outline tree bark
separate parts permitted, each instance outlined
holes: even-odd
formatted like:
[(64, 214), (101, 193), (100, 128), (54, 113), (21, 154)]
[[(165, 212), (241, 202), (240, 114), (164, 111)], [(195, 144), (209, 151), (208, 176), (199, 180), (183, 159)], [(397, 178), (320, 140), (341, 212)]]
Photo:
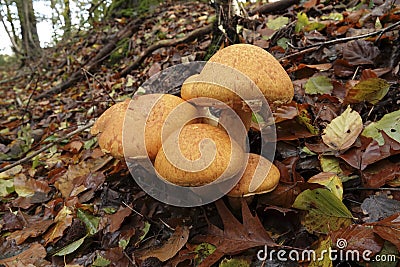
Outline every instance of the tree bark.
[(71, 31), (71, 16), (70, 5), (70, 1), (68, 0), (64, 0), (64, 8), (63, 12), (64, 22), (64, 31), (63, 38), (65, 39), (69, 38)]
[(32, 0), (17, 0), (16, 2), (18, 11), (19, 21), (20, 19), (22, 42), (22, 49), (25, 55), (32, 58), (37, 56), (41, 49), (36, 25), (36, 19), (33, 7)]

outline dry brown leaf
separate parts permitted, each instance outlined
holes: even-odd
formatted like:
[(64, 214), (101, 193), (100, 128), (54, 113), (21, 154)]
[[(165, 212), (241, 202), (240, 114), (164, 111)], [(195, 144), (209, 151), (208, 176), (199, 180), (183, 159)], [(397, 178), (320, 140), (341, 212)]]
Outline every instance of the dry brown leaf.
[(173, 235), (169, 238), (165, 244), (158, 248), (152, 248), (143, 252), (139, 257), (141, 260), (145, 260), (147, 258), (153, 257), (157, 258), (161, 261), (164, 262), (173, 257), (179, 252), (186, 243), (189, 237), (189, 228), (186, 226), (178, 226), (175, 231)]
[(257, 216), (253, 216), (244, 199), (241, 199), (242, 205), (242, 210), (243, 224), (238, 221), (225, 205), (222, 200), (219, 200), (215, 203), (224, 226), (224, 231), (215, 226), (211, 225), (208, 232), (208, 235), (199, 237), (198, 240), (213, 244), (217, 249), (198, 266), (203, 267), (211, 266), (215, 263), (222, 257), (225, 255), (233, 255), (254, 247), (267, 245), (268, 246), (277, 246), (277, 245), (268, 234)]
[(380, 221), (372, 223), (365, 225), (372, 226), (374, 231), (374, 232), (384, 239), (387, 240), (395, 245), (400, 252), (400, 213), (397, 213)]
[(64, 206), (57, 215), (54, 220), (56, 224), (45, 234), (43, 238), (45, 241), (45, 245), (49, 244), (49, 243), (53, 242), (63, 236), (64, 230), (66, 229), (72, 224), (73, 216), (71, 209), (65, 206)]
[(44, 233), (50, 226), (53, 222), (53, 220), (44, 219), (43, 217), (35, 216), (30, 216), (27, 214), (23, 214), (23, 216), (27, 223), (26, 227), (21, 230), (16, 231), (11, 234), (11, 235), (6, 238), (9, 239), (14, 239), (17, 245), (22, 244), (27, 238), (32, 237), (37, 237)]
[(12, 267), (33, 266), (46, 266), (39, 264), (44, 262), (44, 258), (46, 257), (46, 249), (41, 245), (37, 243), (32, 243), (29, 248), (19, 254), (15, 256), (3, 259), (0, 259), (0, 265), (8, 267)]

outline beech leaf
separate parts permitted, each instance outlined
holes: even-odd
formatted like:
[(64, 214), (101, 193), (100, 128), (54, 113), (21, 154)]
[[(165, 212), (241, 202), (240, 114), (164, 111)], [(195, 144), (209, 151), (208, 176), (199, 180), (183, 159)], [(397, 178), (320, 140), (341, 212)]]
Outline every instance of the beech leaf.
[(374, 60), (380, 53), (380, 50), (371, 42), (370, 42), (363, 40), (356, 40), (348, 43), (347, 43), (343, 49), (343, 58), (353, 65), (366, 65), (370, 64), (372, 65), (375, 63)]
[(384, 139), (380, 131), (384, 131), (389, 137), (400, 143), (400, 110), (398, 110), (393, 112), (386, 114), (378, 121), (372, 123), (365, 127), (362, 133), (363, 136), (370, 137), (376, 140), (381, 147), (384, 143)]
[(387, 93), (389, 89), (390, 85), (386, 80), (379, 78), (369, 78), (359, 82), (354, 86), (349, 89), (346, 96), (345, 101), (349, 103), (358, 103), (364, 101), (366, 101), (372, 104), (375, 104), (383, 98)]
[(328, 77), (324, 76), (317, 76), (309, 78), (305, 86), (305, 92), (308, 94), (329, 94), (333, 91), (333, 86), (330, 79)]
[(288, 24), (289, 23), (289, 19), (288, 17), (280, 16), (272, 20), (267, 22), (267, 27), (270, 29), (274, 30), (278, 30), (282, 28)]
[(140, 255), (140, 259), (145, 260), (146, 258), (155, 257), (159, 259), (160, 261), (164, 262), (173, 257), (181, 250), (186, 243), (189, 237), (189, 228), (186, 226), (178, 226), (173, 234), (163, 246), (154, 248), (150, 248), (143, 253), (139, 253)]
[(324, 186), (328, 189), (337, 197), (341, 200), (342, 200), (343, 194), (343, 187), (341, 179), (336, 175), (337, 174), (327, 172), (323, 172), (318, 174), (311, 177), (308, 181), (310, 183), (316, 183), (320, 184)]
[(325, 144), (334, 150), (343, 150), (349, 148), (355, 141), (361, 132), (363, 128), (362, 119), (358, 112), (354, 111), (348, 106), (346, 110), (342, 114), (331, 121), (323, 131), (322, 139)]
[(80, 209), (78, 209), (77, 212), (77, 216), (86, 226), (88, 235), (93, 235), (96, 233), (97, 233), (100, 220), (100, 218), (94, 216), (86, 213)]
[(64, 256), (72, 253), (78, 249), (83, 243), (87, 236), (87, 235), (75, 241), (64, 247), (56, 253), (53, 255), (58, 256)]
[(372, 223), (365, 225), (372, 226), (374, 231), (374, 232), (384, 239), (387, 240), (396, 246), (400, 252), (400, 212), (397, 213), (380, 221)]
[[(334, 232), (330, 233), (330, 235), (334, 244), (340, 244), (342, 249), (346, 251), (352, 250), (361, 252), (369, 250), (374, 254), (378, 253), (381, 249), (384, 243), (382, 239), (374, 233), (373, 228), (363, 225), (353, 224), (345, 228), (340, 229)], [(340, 241), (345, 239), (346, 243), (339, 243)]]
[(345, 227), (351, 224), (351, 220), (353, 217), (351, 213), (338, 197), (337, 197), (328, 189), (319, 188), (312, 190), (308, 189), (299, 194), (293, 204), (293, 207), (299, 209), (308, 211), (304, 221), (304, 225), (309, 232), (325, 233)]

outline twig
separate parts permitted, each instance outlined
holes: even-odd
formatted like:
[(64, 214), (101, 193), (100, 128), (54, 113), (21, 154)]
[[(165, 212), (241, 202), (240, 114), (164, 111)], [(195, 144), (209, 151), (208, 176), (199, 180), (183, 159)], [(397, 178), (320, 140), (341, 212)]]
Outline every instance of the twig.
[(301, 1), (297, 0), (283, 0), (275, 2), (274, 2), (263, 5), (255, 9), (248, 12), (248, 13), (250, 16), (254, 15), (258, 13), (261, 14), (265, 13), (274, 12), (280, 11), (286, 9), (295, 4), (297, 4)]
[(211, 24), (204, 27), (195, 30), (189, 34), (181, 38), (176, 39), (172, 39), (162, 40), (155, 43), (150, 46), (144, 51), (143, 51), (137, 59), (130, 65), (121, 71), (120, 75), (123, 77), (130, 73), (133, 70), (140, 66), (140, 65), (144, 60), (149, 55), (154, 51), (162, 47), (173, 46), (187, 41), (191, 41), (203, 35), (210, 33), (212, 30), (213, 25)]
[(51, 147), (55, 144), (59, 143), (64, 140), (69, 138), (76, 134), (85, 130), (93, 126), (94, 122), (89, 122), (88, 124), (71, 132), (64, 136), (59, 138), (46, 145), (40, 149), (25, 157), (1, 169), (0, 168), (0, 173), (8, 170), (29, 160), (43, 152)]
[(301, 48), (292, 46), (293, 49), (301, 50), (299, 51), (283, 57), (278, 60), (280, 61), (293, 57), (300, 55), (317, 50), (323, 47), (340, 43), (351, 41), (378, 35), (381, 37), (384, 33), (389, 31), (399, 26), (400, 26), (400, 21), (397, 22), (387, 27), (377, 31), (365, 34), (354, 36), (341, 38), (319, 43), (314, 44)]

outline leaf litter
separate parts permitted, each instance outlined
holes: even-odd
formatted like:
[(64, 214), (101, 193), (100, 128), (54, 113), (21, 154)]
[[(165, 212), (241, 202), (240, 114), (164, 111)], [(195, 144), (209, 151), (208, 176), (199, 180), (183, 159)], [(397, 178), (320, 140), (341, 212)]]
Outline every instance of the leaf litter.
[[(131, 178), (124, 163), (107, 157), (99, 150), (95, 139), (85, 130), (57, 143), (51, 142), (96, 118), (115, 102), (123, 101), (155, 72), (183, 62), (204, 59), (211, 49), (212, 33), (199, 37), (196, 41), (157, 49), (125, 77), (119, 74), (152, 43), (184, 35), (213, 21), (214, 10), (204, 3), (170, 3), (161, 6), (143, 20), (139, 30), (130, 37), (137, 47), (112, 56), (101, 64), (99, 70), (60, 94), (29, 102), (30, 96), (51, 88), (51, 84), (62, 75), (71, 75), (96, 54), (108, 34), (121, 30), (127, 25), (129, 18), (106, 22), (90, 32), (89, 38), (81, 38), (67, 46), (50, 48), (46, 74), (35, 73), (39, 89), (32, 86), (11, 67), (6, 75), (18, 78), (2, 85), (0, 143), (1, 168), (48, 144), (52, 147), (0, 174), (0, 229), (1, 233), (0, 264), (15, 266), (16, 260), (24, 265), (47, 266), (50, 262), (55, 266), (69, 266), (106, 265), (118, 262), (123, 266), (146, 265), (201, 266), (237, 264), (257, 264), (256, 251), (267, 245), (271, 248), (314, 248), (318, 251), (334, 247), (338, 238), (346, 238), (350, 248), (361, 252), (367, 247), (377, 253), (396, 253), (390, 246), (400, 249), (399, 232), (399, 147), (398, 108), (400, 104), (399, 69), (398, 32), (389, 31), (359, 39), (322, 45), (328, 41), (370, 33), (397, 23), (399, 6), (396, 2), (391, 8), (377, 0), (370, 7), (363, 1), (320, 1), (311, 0), (284, 10), (252, 16), (255, 26), (242, 21), (242, 42), (253, 43), (265, 48), (281, 61), (295, 85), (295, 100), (291, 103), (273, 110), (277, 125), (277, 155), (274, 161), (281, 171), (281, 181), (275, 191), (241, 203), (242, 211), (221, 201), (198, 208), (189, 209), (172, 207), (158, 202), (145, 194)], [(259, 138), (256, 130), (251, 129), (251, 149), (259, 152)], [(322, 262), (306, 262), (310, 266), (333, 266), (340, 263), (324, 258)], [(57, 55), (61, 51), (69, 55), (70, 64), (64, 64), (66, 59)], [(20, 97), (27, 105), (22, 107), (14, 100)], [(281, 222), (280, 229), (271, 225), (274, 220)], [(24, 122), (30, 113), (29, 125)], [(248, 11), (256, 7), (249, 4)]]

